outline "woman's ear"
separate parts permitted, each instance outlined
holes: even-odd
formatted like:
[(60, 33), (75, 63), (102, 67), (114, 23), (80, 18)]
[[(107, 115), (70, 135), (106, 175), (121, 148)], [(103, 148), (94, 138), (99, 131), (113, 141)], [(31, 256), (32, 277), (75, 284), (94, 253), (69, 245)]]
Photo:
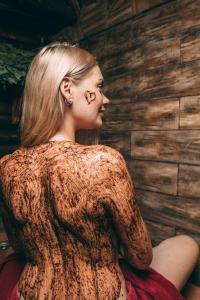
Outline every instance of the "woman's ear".
[(64, 77), (60, 85), (60, 91), (63, 97), (68, 100), (72, 95), (71, 94), (71, 89), (72, 89), (71, 85), (72, 85), (71, 81), (69, 77)]

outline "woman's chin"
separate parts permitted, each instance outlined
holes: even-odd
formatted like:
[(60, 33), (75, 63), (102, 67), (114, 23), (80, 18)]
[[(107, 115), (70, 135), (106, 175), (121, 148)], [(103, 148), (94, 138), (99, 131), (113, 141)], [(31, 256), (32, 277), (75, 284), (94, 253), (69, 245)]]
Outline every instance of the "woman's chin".
[(101, 118), (97, 123), (97, 128), (95, 129), (101, 128), (103, 124), (103, 122)]
[(98, 129), (102, 127), (103, 123), (101, 116), (100, 118), (97, 118), (95, 123), (91, 126), (92, 128), (90, 129)]

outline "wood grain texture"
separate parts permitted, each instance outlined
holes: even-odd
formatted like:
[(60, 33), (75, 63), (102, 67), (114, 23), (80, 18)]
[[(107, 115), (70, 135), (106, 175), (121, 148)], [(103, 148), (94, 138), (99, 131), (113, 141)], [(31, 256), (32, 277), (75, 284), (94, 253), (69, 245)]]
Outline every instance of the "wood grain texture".
[(175, 235), (175, 228), (170, 226), (161, 224), (160, 222), (158, 223), (150, 221), (145, 221), (145, 223), (147, 226), (147, 228), (151, 238), (152, 244), (154, 246), (158, 245), (160, 242)]
[(199, 17), (200, 11), (199, 1), (183, 0), (185, 1), (176, 1), (177, 5), (179, 5), (179, 14), (181, 19), (185, 21), (183, 22), (182, 23), (182, 27), (181, 32), (186, 30), (194, 26), (196, 26), (200, 25), (200, 21)]
[(199, 75), (200, 69), (200, 61), (193, 61), (193, 62), (182, 64), (173, 64), (175, 63), (167, 64), (164, 68), (150, 69), (144, 70), (138, 73), (135, 73), (135, 79), (133, 89), (133, 98), (143, 100), (148, 99), (153, 99), (173, 97), (189, 96), (191, 95), (200, 94), (200, 79)]
[(133, 0), (117, 0), (119, 1), (113, 0), (109, 0), (107, 3), (108, 14), (108, 18), (107, 25), (109, 27), (114, 24), (122, 21), (134, 15), (135, 11), (134, 12)]
[(130, 172), (134, 181), (135, 187), (140, 189), (158, 192), (174, 195), (176, 195), (177, 191), (178, 166), (176, 164), (162, 163), (159, 162), (137, 161), (136, 160), (129, 163)]
[(167, 161), (181, 163), (195, 164), (200, 165), (200, 130), (174, 130), (170, 131), (164, 130), (166, 131), (133, 131), (131, 137), (132, 135), (131, 144), (131, 153), (132, 157), (137, 159)]
[(200, 27), (199, 25), (197, 26), (191, 27), (183, 33), (181, 40), (181, 58), (183, 62), (185, 62), (200, 59), (199, 46), (200, 48)]
[[(179, 167), (179, 171), (178, 188), (178, 194), (190, 197), (194, 197), (198, 199), (197, 201), (200, 208), (200, 196), (199, 198), (200, 192), (200, 166), (193, 166), (181, 164)], [(197, 214), (199, 214), (200, 216), (200, 213), (198, 209)]]
[(107, 27), (107, 1), (105, 0), (101, 0), (103, 1), (98, 1), (94, 3), (92, 3), (88, 5), (84, 5), (82, 8), (80, 16), (80, 22), (84, 35), (90, 34), (95, 32), (96, 31), (97, 32)]
[(152, 221), (172, 227), (177, 228), (181, 228), (185, 230), (190, 231), (194, 233), (199, 233), (200, 223), (200, 217), (199, 219), (200, 211), (200, 202), (196, 199), (180, 197), (171, 195), (163, 195), (165, 194), (141, 190), (137, 190), (137, 201), (140, 206), (143, 215), (146, 220)]
[(171, 98), (173, 99), (151, 100), (151, 99), (140, 101), (133, 101), (131, 106), (132, 126), (132, 130), (146, 130), (150, 129), (154, 130), (167, 129), (178, 129), (179, 125), (179, 98)]
[(114, 131), (118, 130), (122, 131), (131, 130), (131, 104), (129, 103), (125, 104), (127, 105), (119, 104), (112, 104), (107, 106), (106, 109), (105, 114), (103, 119), (104, 121), (103, 125), (102, 130), (111, 131), (115, 132)]
[[(84, 48), (89, 49), (89, 50), (96, 58), (98, 62), (104, 58), (106, 57), (107, 51), (107, 41), (105, 33), (104, 32), (102, 33), (97, 34), (99, 35), (95, 35), (89, 36), (86, 40), (81, 42), (81, 46)], [(103, 64), (101, 67), (104, 68)]]
[[(134, 36), (138, 36), (142, 37), (142, 35), (146, 37), (146, 40), (157, 38), (163, 38), (176, 37), (174, 36), (180, 37), (180, 35), (195, 24), (195, 26), (200, 25), (200, 21), (199, 17), (200, 9), (198, 1), (185, 0), (181, 1), (166, 1), (166, 3), (151, 10), (142, 13), (142, 19), (137, 19), (133, 24), (132, 31)], [(137, 1), (140, 2), (140, 0)]]
[(131, 75), (127, 75), (119, 77), (112, 79), (114, 78), (109, 79), (108, 77), (105, 84), (105, 86), (103, 89), (104, 94), (110, 99), (111, 103), (115, 103), (117, 104), (121, 103), (123, 105), (127, 105), (127, 103), (130, 103), (131, 99), (133, 85), (132, 81), (133, 79)]
[[(132, 49), (122, 48), (115, 52), (115, 53), (108, 56), (107, 57), (104, 68), (107, 77), (115, 77), (119, 76), (123, 74), (130, 73), (133, 68), (132, 63)], [(109, 44), (109, 40), (107, 40), (108, 46)]]
[[(137, 43), (137, 40), (132, 47), (129, 46), (130, 34), (130, 29), (126, 32), (127, 40), (124, 48), (119, 47), (113, 54), (114, 48), (112, 47), (113, 43), (113, 36), (111, 31), (109, 36), (107, 36), (108, 52), (112, 53), (107, 56), (105, 68), (107, 75), (113, 77), (119, 75), (122, 73), (129, 73), (133, 70), (139, 69), (144, 70), (144, 68), (154, 69), (158, 67), (162, 66), (168, 63), (172, 62), (177, 64), (180, 60), (180, 42), (175, 38), (170, 39), (149, 41), (144, 39), (144, 40)], [(119, 30), (122, 31), (123, 29)]]
[(189, 96), (187, 97), (182, 97), (180, 100), (180, 128), (196, 129), (200, 129), (200, 96)]
[(83, 30), (84, 35), (88, 35), (93, 34), (106, 29), (119, 23), (119, 24), (127, 19), (131, 18), (147, 9), (151, 8), (164, 1), (158, 0), (117, 0), (119, 1), (111, 0), (108, 1), (104, 0), (103, 1), (87, 2), (83, 3), (83, 6), (81, 10), (80, 21), (80, 25)]
[(107, 53), (107, 59), (112, 59), (115, 55), (117, 53), (122, 53), (126, 51), (131, 47), (132, 43), (131, 36), (132, 20), (128, 20), (125, 22), (120, 26), (116, 26), (109, 28), (108, 29), (104, 34), (104, 39), (106, 40), (107, 44), (107, 50), (106, 55)]
[(157, 4), (161, 3), (161, 0), (134, 0), (136, 9), (136, 13), (139, 13), (147, 9), (148, 9), (153, 6)]

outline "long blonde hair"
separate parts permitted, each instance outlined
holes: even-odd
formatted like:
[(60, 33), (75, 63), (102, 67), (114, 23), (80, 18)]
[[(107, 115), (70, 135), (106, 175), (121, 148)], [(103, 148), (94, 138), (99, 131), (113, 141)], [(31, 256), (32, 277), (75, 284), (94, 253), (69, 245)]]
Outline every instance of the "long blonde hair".
[(81, 80), (97, 63), (96, 59), (91, 54), (85, 50), (69, 44), (65, 42), (54, 42), (44, 47), (35, 57), (30, 65), (26, 78), (22, 99), (22, 110), (20, 124), (20, 132), (21, 146), (34, 146), (48, 141), (59, 129), (63, 121), (66, 106), (59, 88), (62, 80), (66, 75), (76, 81)]

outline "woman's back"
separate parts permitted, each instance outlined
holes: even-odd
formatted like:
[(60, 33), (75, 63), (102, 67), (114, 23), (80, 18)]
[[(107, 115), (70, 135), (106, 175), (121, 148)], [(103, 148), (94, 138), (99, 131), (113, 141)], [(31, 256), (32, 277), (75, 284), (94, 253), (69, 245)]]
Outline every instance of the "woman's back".
[[(20, 279), (19, 286), (19, 293), (26, 299), (109, 299), (126, 298), (122, 295), (125, 290), (124, 283), (118, 264), (118, 256), (119, 242), (117, 238), (115, 217), (118, 218), (118, 211), (113, 220), (112, 211), (121, 207), (113, 207), (114, 203), (110, 203), (117, 192), (123, 194), (125, 188), (131, 196), (132, 190), (130, 183), (126, 179), (126, 187), (121, 173), (117, 172), (114, 177), (112, 168), (120, 164), (120, 154), (113, 149), (102, 145), (94, 146), (84, 146), (70, 141), (50, 141), (39, 146), (28, 148), (22, 148), (3, 158), (1, 165), (1, 177), (3, 189), (4, 208), (12, 227), (17, 228), (13, 231), (14, 239), (19, 239), (28, 262)], [(127, 214), (127, 222), (129, 218)]]

